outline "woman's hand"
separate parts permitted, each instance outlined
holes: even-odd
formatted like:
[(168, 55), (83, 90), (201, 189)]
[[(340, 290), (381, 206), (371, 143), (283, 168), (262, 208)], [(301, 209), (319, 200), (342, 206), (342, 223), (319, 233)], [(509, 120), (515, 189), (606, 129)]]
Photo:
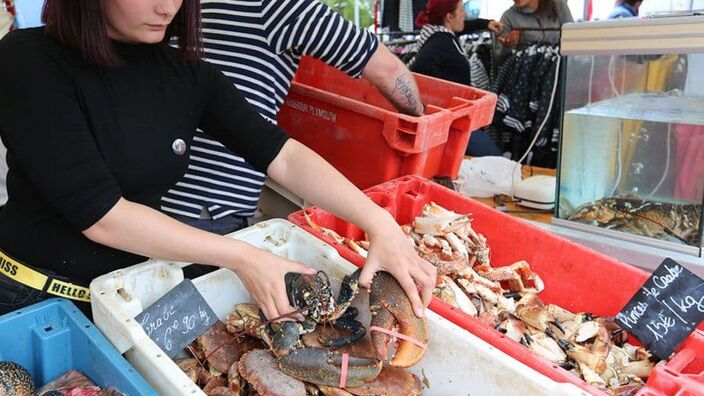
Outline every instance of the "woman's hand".
[[(237, 265), (235, 271), (250, 294), (269, 320), (291, 313), (296, 309), (290, 305), (286, 292), (285, 275), (290, 272), (314, 275), (317, 271), (302, 264), (290, 261), (267, 251), (252, 247), (252, 251), (247, 255), (252, 259)], [(298, 314), (290, 318), (297, 320), (303, 320), (302, 315)]]
[[(387, 217), (377, 229), (369, 233), (370, 247), (367, 260), (360, 275), (360, 284), (366, 288), (370, 288), (374, 274), (378, 271), (387, 271), (396, 278), (408, 296), (418, 317), (422, 317), (424, 310), (430, 303), (432, 296), (432, 292), (436, 282), (436, 268), (417, 254), (414, 248), (402, 230), (386, 211)], [(417, 286), (420, 286), (422, 298), (419, 294)]]
[(498, 38), (499, 41), (505, 46), (511, 47), (515, 46), (519, 43), (520, 39), (520, 32), (516, 30), (514, 30), (509, 33), (508, 34)]
[(494, 20), (491, 20), (488, 25), (489, 30), (495, 33), (496, 34), (498, 34), (503, 30), (504, 26), (502, 23)]

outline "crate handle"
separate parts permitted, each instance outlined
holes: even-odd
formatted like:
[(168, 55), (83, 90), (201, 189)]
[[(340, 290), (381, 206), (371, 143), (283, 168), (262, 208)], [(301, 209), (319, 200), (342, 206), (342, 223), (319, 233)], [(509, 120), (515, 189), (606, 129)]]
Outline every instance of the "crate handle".
[[(449, 111), (446, 109), (432, 104), (428, 104), (426, 105), (425, 106), (426, 111), (425, 113), (429, 115), (435, 114), (438, 113), (445, 111)], [(427, 110), (431, 110), (433, 111), (429, 113)]]
[[(425, 109), (428, 115), (422, 118), (418, 117), (413, 117), (389, 112), (384, 115), (384, 125), (382, 133), (389, 146), (395, 150), (408, 154), (417, 154), (436, 146), (443, 144), (447, 141), (452, 114), (449, 110), (428, 104)], [(431, 128), (436, 132), (430, 133), (426, 133), (427, 128)]]

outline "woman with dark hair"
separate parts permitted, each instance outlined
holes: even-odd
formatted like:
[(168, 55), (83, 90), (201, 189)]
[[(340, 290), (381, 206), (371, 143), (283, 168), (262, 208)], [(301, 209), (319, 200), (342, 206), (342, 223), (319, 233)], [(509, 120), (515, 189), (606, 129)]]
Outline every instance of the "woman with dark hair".
[[(454, 82), (471, 86), (473, 77), (471, 63), (456, 36), (475, 31), (487, 29), (497, 33), (501, 31), (502, 25), (498, 22), (492, 20), (482, 19), (466, 20), (466, 13), (462, 0), (429, 0), (426, 5), (426, 9), (420, 12), (416, 18), (416, 24), (423, 27), (417, 40), (418, 53), (409, 64), (409, 69), (414, 72)], [(473, 131), (467, 150), (467, 155), (478, 156), (496, 156), (501, 155), (501, 151), (487, 134), (481, 131)]]
[[(52, 295), (71, 298), (88, 313), (87, 285), (95, 276), (154, 257), (173, 261), (202, 263), (229, 268), (236, 273), (269, 319), (293, 312), (285, 292), (284, 275), (289, 272), (315, 273), (308, 268), (242, 242), (193, 228), (158, 212), (160, 198), (182, 176), (186, 168), (194, 131), (199, 127), (245, 158), (250, 164), (307, 201), (314, 202), (364, 229), (370, 235), (371, 249), (359, 282), (368, 288), (375, 271), (386, 270), (396, 276), (420, 316), (431, 299), (436, 269), (418, 256), (390, 214), (372, 202), (324, 160), (257, 114), (222, 73), (201, 59), (199, 0), (47, 0), (42, 14), (46, 27), (11, 32), (0, 43), (0, 135), (7, 148), (9, 201), (0, 215), (0, 313), (8, 312)], [(166, 45), (172, 37), (178, 37), (178, 49)]]
[[(546, 31), (540, 29), (558, 29), (565, 23), (569, 23), (574, 21), (566, 0), (514, 0), (514, 5), (504, 12), (501, 19), (503, 29), (499, 39), (504, 46), (512, 47), (520, 43), (535, 43), (560, 44), (560, 31)], [(523, 28), (536, 29), (517, 32), (510, 34), (514, 28)]]

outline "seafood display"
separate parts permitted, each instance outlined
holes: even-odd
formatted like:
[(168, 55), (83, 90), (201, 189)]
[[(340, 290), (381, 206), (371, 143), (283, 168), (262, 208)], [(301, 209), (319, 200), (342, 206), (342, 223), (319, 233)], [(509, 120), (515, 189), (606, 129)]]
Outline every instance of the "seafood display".
[[(545, 304), (538, 296), (545, 286), (540, 276), (532, 271), (528, 262), (522, 261), (495, 268), (491, 266), (490, 249), (485, 236), (473, 229), (471, 217), (450, 211), (432, 202), (425, 205), (420, 216), (416, 217), (413, 223), (401, 226), (419, 255), (436, 266), (438, 274), (434, 295), (449, 304), (474, 317), (547, 359), (578, 376), (588, 383), (610, 394), (619, 395), (631, 395), (644, 385), (657, 360), (644, 348), (628, 343), (626, 334), (610, 317), (597, 317), (588, 312), (574, 313), (552, 304)], [(306, 216), (309, 226), (350, 247), (354, 246), (365, 257), (368, 241), (352, 241), (318, 225)]]
[(2, 361), (0, 364), (0, 395), (7, 396), (33, 396), (35, 389), (31, 376), (25, 368), (14, 362), (6, 361)]
[(603, 228), (616, 230), (658, 239), (674, 241), (697, 247), (702, 243), (699, 239), (699, 231), (702, 214), (702, 206), (698, 204), (678, 204), (650, 201), (644, 200), (636, 195), (628, 194), (619, 196), (609, 197), (585, 204), (578, 208), (567, 218), (570, 220), (593, 225)]
[(285, 280), (289, 302), (303, 317), (304, 321), (267, 321), (258, 306), (244, 303), (236, 305), (224, 322), (217, 323), (192, 343), (188, 349), (194, 357), (177, 359), (176, 364), (208, 395), (387, 395), (421, 395), (421, 381), (406, 369), (422, 360), (429, 337), (426, 318), (417, 318), (405, 293), (396, 280), (388, 273), (380, 272), (376, 274), (372, 283), (369, 306), (372, 317), (368, 333), (364, 325), (356, 319), (359, 311), (350, 305), (359, 292), (358, 280), (359, 271), (344, 277), (337, 298), (333, 294), (327, 275), (322, 271), (315, 275), (287, 274)]
[(5, 361), (0, 362), (0, 396), (116, 396), (124, 396), (124, 394), (112, 388), (103, 389), (99, 387), (83, 374), (76, 370), (71, 370), (35, 391), (35, 387), (31, 376), (27, 370), (15, 362)]
[(124, 396), (124, 394), (113, 388), (100, 388), (92, 381), (82, 373), (76, 370), (70, 370), (61, 376), (40, 388), (36, 395), (41, 396)]

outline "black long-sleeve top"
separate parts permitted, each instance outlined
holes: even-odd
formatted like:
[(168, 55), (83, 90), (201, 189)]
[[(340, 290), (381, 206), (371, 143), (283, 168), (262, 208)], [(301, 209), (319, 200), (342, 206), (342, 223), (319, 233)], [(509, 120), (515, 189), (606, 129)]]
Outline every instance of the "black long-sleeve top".
[[(436, 31), (426, 38), (423, 37), (423, 31), (419, 40), (423, 40), (419, 51), (410, 67), (411, 71), (430, 76), (467, 85), (471, 85), (470, 72), (470, 65), (456, 35), (446, 31)], [(474, 19), (466, 21), (464, 29), (458, 35), (467, 34), (474, 31), (487, 29), (490, 20), (486, 19)]]
[(78, 51), (64, 47), (42, 27), (9, 33), (0, 43), (0, 133), (7, 150), (9, 202), (0, 214), (0, 250), (30, 266), (48, 269), (86, 286), (92, 278), (115, 269), (140, 262), (146, 258), (93, 243), (80, 232), (96, 223), (115, 205), (120, 197), (158, 209), (160, 197), (182, 177), (187, 166), (192, 138), (197, 127), (209, 133), (264, 173), (289, 137), (281, 129), (264, 120), (256, 113), (222, 73), (204, 61), (187, 61), (167, 45), (135, 45), (113, 42), (124, 63), (114, 68), (99, 66), (84, 59)]

